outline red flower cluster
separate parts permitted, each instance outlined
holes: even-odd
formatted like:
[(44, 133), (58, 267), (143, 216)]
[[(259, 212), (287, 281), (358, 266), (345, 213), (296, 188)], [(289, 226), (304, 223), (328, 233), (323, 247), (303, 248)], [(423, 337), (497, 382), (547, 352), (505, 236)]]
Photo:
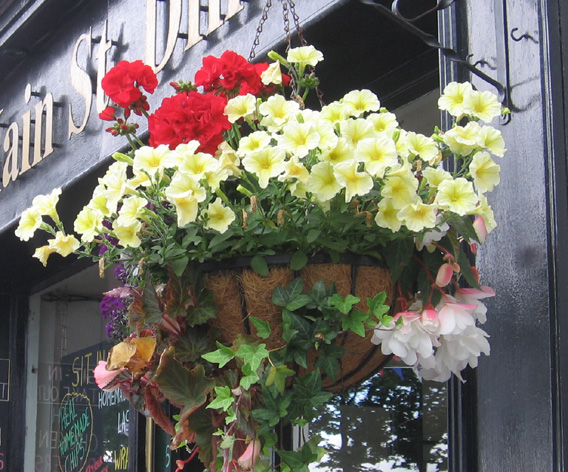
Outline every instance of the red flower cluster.
[(102, 80), (101, 85), (107, 96), (120, 107), (127, 109), (131, 108), (136, 112), (141, 109), (148, 110), (148, 105), (146, 101), (146, 97), (141, 93), (140, 86), (148, 93), (153, 93), (158, 84), (157, 78), (151, 67), (144, 64), (140, 59), (133, 62), (121, 61), (106, 74)]
[(203, 67), (195, 74), (195, 85), (199, 86), (203, 86), (205, 92), (213, 92), (230, 98), (239, 95), (244, 95), (250, 93), (254, 95), (259, 95), (265, 87), (261, 81), (260, 75), (269, 65), (265, 63), (257, 64), (251, 64), (243, 57), (232, 51), (225, 51), (220, 58), (210, 56), (203, 58)]
[(148, 123), (150, 135), (149, 144), (154, 147), (163, 144), (169, 145), (170, 149), (175, 149), (179, 144), (188, 142), (192, 140), (198, 140), (201, 144), (199, 151), (214, 154), (218, 146), (223, 140), (223, 132), (231, 128), (231, 124), (223, 113), (227, 102), (226, 98), (210, 94), (202, 94), (191, 90), (191, 92), (182, 92), (163, 100), (162, 104), (148, 119)]

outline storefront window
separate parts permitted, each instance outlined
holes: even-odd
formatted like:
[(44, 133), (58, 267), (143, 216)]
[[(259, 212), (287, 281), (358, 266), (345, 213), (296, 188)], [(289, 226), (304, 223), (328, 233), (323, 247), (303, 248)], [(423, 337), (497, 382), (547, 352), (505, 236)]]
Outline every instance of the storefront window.
[[(99, 390), (94, 381), (93, 370), (99, 360), (106, 360), (108, 351), (112, 344), (107, 341), (105, 325), (99, 306), (102, 293), (110, 288), (110, 281), (98, 279), (98, 270), (93, 268), (68, 279), (33, 297), (31, 303), (32, 310), (30, 334), (37, 339), (37, 343), (31, 341), (29, 354), (31, 378), (28, 385), (28, 409), (27, 413), (28, 431), (32, 432), (26, 445), (26, 469), (38, 472), (63, 472), (128, 470), (129, 403), (119, 389), (109, 393)], [(34, 468), (27, 468), (32, 460)]]
[(360, 472), (374, 470), (384, 472), (397, 471), (437, 472), (448, 471), (447, 426), (447, 405), (446, 384), (420, 381), (412, 369), (392, 361), (388, 366), (359, 386), (356, 390), (336, 396), (326, 405), (318, 419), (310, 427), (310, 434), (321, 436), (321, 444), (328, 451), (320, 463), (309, 468), (313, 472)]

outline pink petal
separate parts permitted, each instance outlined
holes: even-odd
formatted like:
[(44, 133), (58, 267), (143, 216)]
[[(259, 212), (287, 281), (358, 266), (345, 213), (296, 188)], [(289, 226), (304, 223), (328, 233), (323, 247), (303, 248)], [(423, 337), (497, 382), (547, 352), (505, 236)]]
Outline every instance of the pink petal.
[(107, 362), (101, 360), (98, 364), (94, 371), (94, 375), (95, 381), (98, 387), (103, 390), (110, 391), (114, 390), (119, 386), (117, 384), (108, 388), (107, 387), (122, 371), (124, 369), (111, 370), (107, 370)]
[(484, 221), (483, 217), (479, 216), (477, 216), (473, 222), (473, 226), (478, 236), (479, 241), (480, 243), (484, 243), (486, 239), (486, 237), (488, 233), (485, 221)]
[(454, 271), (454, 269), (452, 265), (448, 263), (443, 263), (440, 267), (438, 271), (436, 279), (436, 283), (439, 287), (443, 287), (449, 284), (452, 278)]

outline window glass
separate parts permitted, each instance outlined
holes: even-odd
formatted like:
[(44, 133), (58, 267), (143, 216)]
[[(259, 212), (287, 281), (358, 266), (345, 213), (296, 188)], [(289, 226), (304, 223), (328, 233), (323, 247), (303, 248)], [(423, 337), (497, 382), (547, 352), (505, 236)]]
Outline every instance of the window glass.
[(30, 328), (30, 370), (34, 375), (28, 385), (28, 429), (36, 433), (28, 435), (33, 444), (26, 444), (26, 468), (32, 459), (35, 472), (62, 472), (128, 470), (129, 403), (119, 389), (112, 392), (102, 392), (94, 382), (93, 371), (99, 360), (106, 360), (109, 348), (113, 345), (106, 337), (106, 322), (101, 315), (100, 307), (101, 293), (110, 289), (110, 281), (99, 279), (97, 268), (93, 268), (68, 279), (32, 298), (32, 320)]
[(398, 471), (412, 471), (427, 472), (448, 471), (447, 424), (447, 397), (446, 384), (431, 382), (421, 382), (411, 368), (391, 362), (388, 366), (360, 385), (357, 389), (344, 394), (334, 396), (321, 412), (321, 416), (309, 427), (310, 435), (319, 435), (323, 441), (319, 444), (328, 451), (319, 464), (310, 467), (311, 472), (359, 472), (376, 470), (381, 472)]

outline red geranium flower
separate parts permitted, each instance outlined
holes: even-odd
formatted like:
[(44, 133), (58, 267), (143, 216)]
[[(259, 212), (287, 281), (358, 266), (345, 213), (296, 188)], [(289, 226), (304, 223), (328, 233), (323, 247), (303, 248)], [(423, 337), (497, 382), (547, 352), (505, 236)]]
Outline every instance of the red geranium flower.
[(201, 144), (199, 151), (214, 154), (218, 146), (223, 140), (223, 133), (232, 126), (223, 112), (227, 102), (226, 98), (212, 94), (201, 94), (194, 91), (182, 92), (163, 100), (162, 105), (148, 119), (150, 137), (149, 144), (154, 147), (163, 144), (169, 145), (170, 149), (175, 149), (179, 144), (188, 142), (192, 140), (198, 140)]
[(142, 98), (143, 95), (139, 87), (142, 87), (147, 93), (153, 93), (158, 84), (157, 78), (151, 67), (144, 64), (140, 59), (133, 62), (121, 61), (106, 74), (102, 80), (101, 85), (106, 94), (114, 103), (123, 108), (127, 108)]

